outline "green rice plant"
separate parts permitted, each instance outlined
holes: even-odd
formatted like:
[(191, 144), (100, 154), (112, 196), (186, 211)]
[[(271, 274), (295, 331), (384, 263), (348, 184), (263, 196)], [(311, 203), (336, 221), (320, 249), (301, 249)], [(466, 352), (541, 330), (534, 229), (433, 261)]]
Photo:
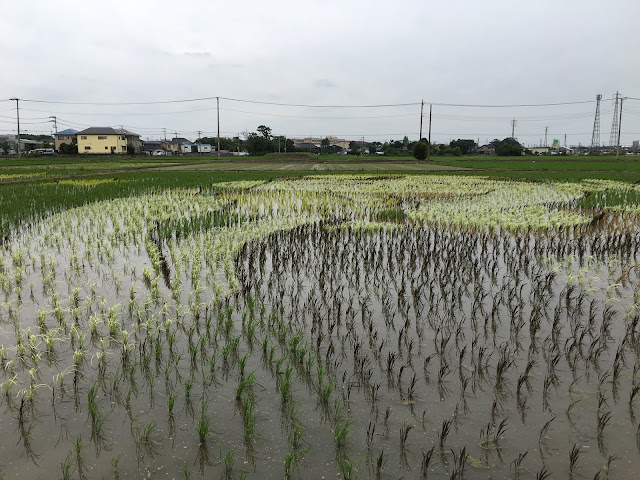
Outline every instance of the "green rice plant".
[(236, 390), (236, 400), (240, 400), (242, 394), (246, 391), (250, 391), (255, 384), (255, 375), (252, 371), (248, 376), (240, 381)]
[(296, 456), (295, 452), (287, 452), (285, 455), (283, 464), (284, 464), (285, 475), (285, 479), (288, 479), (291, 472), (291, 470), (296, 458)]
[(250, 355), (249, 353), (248, 353), (238, 359), (238, 364), (240, 376), (241, 378), (244, 377), (245, 373), (245, 369), (247, 361)]
[(168, 396), (168, 410), (170, 415), (173, 415), (173, 413), (175, 402), (177, 395), (170, 393)]
[(334, 437), (334, 441), (337, 449), (340, 450), (346, 448), (349, 432), (350, 434), (350, 428), (351, 420), (347, 420), (347, 421), (341, 424), (336, 424), (333, 430)]
[(355, 480), (359, 478), (360, 474), (356, 467), (346, 458), (339, 459), (338, 466), (340, 471), (342, 475), (345, 480)]
[(138, 443), (144, 443), (148, 444), (151, 443), (151, 436), (156, 426), (156, 422), (151, 422), (141, 427), (143, 428), (136, 427), (136, 433), (135, 438)]
[(330, 397), (334, 390), (335, 390), (335, 386), (334, 382), (329, 382), (328, 384), (324, 385), (321, 384), (320, 389), (320, 400), (323, 406), (328, 406)]
[(73, 452), (74, 451), (70, 450), (69, 451), (64, 461), (60, 465), (62, 477), (63, 480), (70, 480), (71, 478), (71, 472)]
[(285, 404), (289, 401), (291, 397), (291, 393), (293, 382), (292, 376), (293, 368), (289, 364), (285, 370), (284, 375), (280, 382), (279, 386), (281, 395), (282, 402)]
[(211, 432), (210, 419), (208, 416), (203, 415), (200, 419), (197, 425), (197, 431), (199, 440), (201, 445), (205, 445), (206, 441), (209, 436)]
[(188, 400), (189, 399), (191, 398), (191, 394), (195, 381), (193, 378), (190, 378), (185, 381), (185, 396)]
[(235, 459), (235, 454), (236, 448), (230, 450), (225, 453), (224, 457), (222, 457), (222, 450), (220, 446), (220, 452), (221, 460), (220, 462), (223, 466), (223, 471), (226, 478), (232, 478), (233, 467), (235, 463), (236, 457)]
[(120, 458), (120, 455), (116, 456), (118, 457), (112, 457), (110, 461), (112, 467), (114, 472), (114, 478), (119, 478), (119, 473), (118, 466)]
[(79, 435), (76, 440), (76, 445), (75, 449), (76, 453), (76, 467), (78, 471), (80, 478), (84, 478), (83, 467), (84, 469), (84, 462), (82, 456), (82, 452), (83, 444), (81, 435)]

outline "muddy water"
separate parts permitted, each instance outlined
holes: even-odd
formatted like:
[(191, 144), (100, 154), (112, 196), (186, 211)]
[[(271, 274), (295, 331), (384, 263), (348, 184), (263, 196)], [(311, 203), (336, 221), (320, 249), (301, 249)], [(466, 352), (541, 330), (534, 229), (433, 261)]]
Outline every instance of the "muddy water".
[[(314, 225), (256, 240), (241, 251), (236, 264), (241, 290), (227, 300), (212, 303), (211, 279), (220, 273), (204, 269), (199, 276), (203, 304), (197, 317), (189, 306), (194, 284), (188, 268), (181, 268), (182, 293), (174, 299), (167, 285), (175, 281), (177, 259), (165, 248), (169, 280), (158, 282), (157, 300), (141, 272), (151, 264), (142, 247), (116, 250), (99, 261), (72, 260), (73, 250), (67, 242), (44, 254), (57, 259), (55, 288), (63, 311), (62, 328), (54, 313), (51, 291), (43, 291), (38, 242), (28, 245), (21, 302), (14, 291), (4, 298), (0, 343), (8, 350), (1, 381), (16, 380), (8, 396), (2, 393), (0, 474), (7, 478), (63, 477), (64, 462), (73, 478), (131, 477), (182, 478), (186, 475), (283, 478), (287, 453), (294, 456), (289, 473), (294, 478), (331, 478), (352, 468), (363, 478), (448, 478), (534, 478), (544, 467), (556, 478), (569, 478), (571, 448), (579, 452), (572, 472), (590, 479), (599, 471), (611, 478), (635, 478), (640, 462), (636, 439), (638, 398), (629, 406), (637, 350), (633, 305), (635, 277), (635, 259), (602, 254), (578, 256), (570, 248), (561, 256), (543, 240), (502, 235), (450, 233), (424, 228), (403, 228), (374, 232), (356, 232)], [(255, 402), (255, 435), (245, 438), (242, 405), (247, 395), (237, 398), (236, 388), (252, 371), (255, 377), (251, 397)], [(28, 345), (24, 357), (17, 357), (17, 325), (35, 336), (34, 353), (41, 353), (36, 365)], [(88, 396), (93, 387), (103, 424), (99, 429), (92, 427)], [(203, 444), (198, 437), (197, 423), (209, 417), (211, 429)], [(44, 336), (56, 328), (54, 353), (46, 353)], [(288, 365), (291, 369), (291, 394), (284, 398), (282, 393)], [(113, 306), (118, 327), (110, 336), (108, 319)], [(46, 309), (45, 328), (38, 327), (38, 309)], [(123, 329), (132, 348), (123, 358)], [(92, 315), (100, 318), (93, 340), (90, 325)], [(35, 399), (22, 401), (30, 384), (36, 392)], [(346, 432), (344, 445), (337, 445), (336, 434), (341, 429)], [(74, 287), (79, 289), (77, 313), (71, 298)], [(321, 386), (335, 388), (323, 403)], [(74, 367), (74, 351), (83, 351), (83, 360)], [(297, 430), (301, 438), (294, 447), (291, 433)], [(168, 410), (169, 397), (176, 398), (172, 415)], [(106, 351), (102, 368), (97, 354)], [(81, 349), (77, 335), (86, 335)], [(599, 433), (598, 420), (607, 422)], [(249, 341), (249, 324), (255, 329)]]

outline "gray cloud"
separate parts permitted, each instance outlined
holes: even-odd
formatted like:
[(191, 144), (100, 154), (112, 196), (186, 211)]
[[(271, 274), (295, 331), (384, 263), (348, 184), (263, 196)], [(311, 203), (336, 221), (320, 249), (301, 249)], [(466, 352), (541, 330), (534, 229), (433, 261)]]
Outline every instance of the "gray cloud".
[(326, 79), (319, 79), (314, 82), (314, 85), (318, 88), (337, 88), (337, 84), (336, 84), (330, 80)]
[(213, 56), (212, 55), (211, 52), (205, 51), (201, 51), (203, 52), (186, 52), (182, 53), (186, 56), (191, 57), (205, 58), (209, 58)]
[[(0, 76), (0, 97), (79, 102), (140, 102), (217, 96), (279, 103), (333, 105), (416, 103), (408, 106), (373, 109), (321, 109), (242, 103), (221, 100), (221, 131), (232, 134), (264, 124), (287, 136), (312, 135), (364, 136), (371, 140), (418, 136), (420, 101), (463, 104), (523, 104), (591, 100), (600, 92), (609, 100), (616, 91), (639, 98), (636, 19), (640, 17), (640, 2), (619, 0), (616, 4), (616, 15), (603, 15), (602, 3), (594, 0), (568, 0), (556, 2), (514, 2), (510, 0), (387, 3), (381, 0), (298, 2), (294, 10), (287, 0), (267, 2), (244, 0), (240, 16), (236, 4), (185, 0), (177, 11), (169, 0), (112, 0), (109, 11), (119, 12), (117, 19), (106, 17), (102, 4), (72, 0), (65, 2), (65, 22), (51, 20), (60, 17), (59, 5), (43, 2), (29, 16), (29, 22), (13, 22), (24, 14), (20, 2), (5, 2), (0, 20), (0, 55), (12, 73)], [(438, 142), (460, 137), (485, 141), (510, 135), (510, 119), (517, 117), (516, 136), (526, 144), (538, 144), (549, 126), (549, 139), (559, 138), (571, 144), (590, 143), (595, 103), (550, 107), (477, 108), (433, 105), (433, 138)], [(166, 105), (122, 106), (35, 104), (23, 103), (25, 123), (31, 118), (31, 128), (49, 131), (50, 123), (37, 124), (39, 118), (57, 115), (63, 124), (126, 125), (147, 137), (159, 136), (165, 127), (192, 138), (197, 130), (216, 131), (215, 100)], [(626, 144), (640, 137), (640, 108), (636, 100), (626, 101), (622, 140)], [(602, 103), (601, 141), (607, 143), (612, 117), (611, 100)], [(15, 128), (10, 119), (1, 119), (0, 132)], [(10, 102), (0, 102), (0, 115), (10, 115)]]

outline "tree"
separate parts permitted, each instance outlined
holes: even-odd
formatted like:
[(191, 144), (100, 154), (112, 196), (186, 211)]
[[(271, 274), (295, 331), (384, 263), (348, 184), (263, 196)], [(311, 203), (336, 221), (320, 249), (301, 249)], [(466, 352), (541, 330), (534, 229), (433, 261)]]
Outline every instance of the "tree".
[(266, 140), (270, 140), (271, 138), (272, 129), (271, 128), (264, 125), (257, 126), (257, 130)]
[[(227, 137), (220, 137), (220, 150), (234, 151), (238, 150), (238, 137), (229, 138)], [(218, 140), (217, 137), (201, 137), (201, 143), (211, 145), (217, 148), (217, 144)], [(240, 141), (240, 148), (242, 149), (243, 145), (243, 141)]]
[(6, 140), (0, 142), (0, 150), (2, 150), (4, 154), (8, 154), (10, 149), (10, 145), (8, 141)]
[(271, 141), (264, 136), (259, 135), (254, 132), (249, 133), (245, 142), (245, 146), (249, 154), (259, 156), (264, 155), (273, 151), (273, 146)]
[(403, 140), (402, 141), (403, 148), (404, 150), (408, 150), (409, 140), (407, 136), (404, 136)]
[(469, 154), (473, 152), (477, 146), (476, 142), (474, 140), (466, 139), (456, 139), (458, 140), (451, 141), (449, 146), (452, 148), (459, 148), (461, 154), (465, 155)]
[(422, 142), (416, 142), (413, 147), (413, 156), (418, 160), (425, 160), (427, 157), (427, 151), (428, 149), (427, 144), (421, 141)]
[(326, 150), (329, 146), (330, 148), (330, 140), (326, 137), (321, 140), (321, 147)]
[(496, 154), (500, 156), (517, 156), (521, 155), (524, 149), (522, 145), (515, 139), (511, 137), (508, 137), (503, 140), (499, 142), (498, 146), (496, 148)]
[(134, 145), (132, 143), (128, 143), (127, 148), (127, 154), (130, 155), (135, 155), (136, 153)]
[(377, 144), (375, 143), (371, 143), (368, 145), (369, 153), (370, 154), (376, 154), (377, 148)]
[(65, 155), (74, 155), (78, 153), (78, 150), (76, 142), (70, 144), (64, 143), (62, 143), (59, 148), (59, 153)]
[(360, 146), (357, 142), (353, 141), (351, 141), (349, 147), (349, 152), (347, 152), (351, 155), (359, 155), (360, 153)]
[(501, 140), (497, 139), (495, 139), (488, 144), (490, 145), (497, 149), (501, 142)]

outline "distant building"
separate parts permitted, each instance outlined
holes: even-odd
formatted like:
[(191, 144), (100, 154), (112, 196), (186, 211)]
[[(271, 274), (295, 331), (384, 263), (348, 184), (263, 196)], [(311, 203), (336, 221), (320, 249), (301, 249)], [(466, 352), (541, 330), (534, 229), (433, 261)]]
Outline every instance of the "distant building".
[(139, 135), (125, 129), (113, 129), (118, 133), (125, 136), (127, 145), (132, 147), (134, 153), (138, 154), (142, 152), (142, 141)]
[[(169, 142), (165, 142), (164, 146), (166, 150), (170, 151), (175, 154), (184, 153), (190, 153), (190, 149), (191, 143), (188, 139), (179, 137), (175, 137)], [(182, 146), (187, 144), (189, 147), (185, 148), (186, 152), (184, 152)]]
[(209, 144), (196, 143), (195, 145), (196, 151), (197, 153), (207, 154), (212, 152), (212, 146)]
[(83, 154), (127, 154), (128, 135), (140, 137), (131, 132), (125, 133), (125, 130), (118, 130), (108, 127), (92, 127), (77, 133), (78, 153)]
[(640, 140), (634, 140), (632, 143), (632, 148), (636, 149), (640, 148)]
[(292, 139), (293, 143), (296, 148), (308, 149), (310, 144), (316, 145), (318, 149), (321, 147), (322, 141), (325, 138), (329, 139), (330, 146), (336, 146), (342, 149), (349, 149), (350, 140), (341, 139), (334, 136), (326, 136), (328, 137), (309, 137), (297, 139)]
[(533, 154), (541, 155), (548, 154), (550, 151), (550, 147), (531, 147), (527, 149)]
[(61, 145), (64, 143), (71, 145), (76, 138), (77, 130), (73, 129), (68, 129), (58, 132), (54, 136), (54, 150), (59, 151)]
[(166, 155), (166, 151), (163, 147), (163, 142), (155, 141), (144, 141), (142, 147), (142, 152), (148, 155), (157, 156), (161, 156)]
[(494, 146), (489, 144), (476, 148), (475, 153), (481, 155), (488, 155), (495, 156), (496, 154), (496, 150)]
[[(20, 139), (20, 152), (27, 152), (38, 149), (43, 149), (44, 145), (43, 141), (21, 138)], [(5, 153), (13, 154), (17, 153), (17, 136), (12, 134), (6, 135), (0, 135), (0, 142), (5, 141), (9, 143), (10, 151)]]

